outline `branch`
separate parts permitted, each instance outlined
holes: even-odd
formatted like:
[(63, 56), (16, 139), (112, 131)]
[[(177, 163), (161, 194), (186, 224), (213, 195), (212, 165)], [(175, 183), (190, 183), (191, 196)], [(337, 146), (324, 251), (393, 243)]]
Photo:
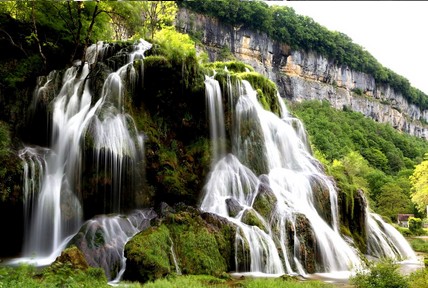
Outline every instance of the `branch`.
[(40, 54), (43, 59), (45, 67), (46, 69), (47, 65), (47, 60), (42, 50), (42, 47), (39, 38), (36, 24), (35, 11), (35, 2), (33, 2), (32, 7), (32, 17), (34, 29), (34, 33), (35, 37), (36, 40), (38, 45), (39, 51)]
[(20, 51), (26, 56), (28, 56), (27, 52), (22, 48), (22, 45), (17, 45), (13, 40), (13, 39), (8, 32), (0, 28), (0, 31), (4, 33), (9, 38), (9, 42), (14, 46), (18, 48), (19, 48)]

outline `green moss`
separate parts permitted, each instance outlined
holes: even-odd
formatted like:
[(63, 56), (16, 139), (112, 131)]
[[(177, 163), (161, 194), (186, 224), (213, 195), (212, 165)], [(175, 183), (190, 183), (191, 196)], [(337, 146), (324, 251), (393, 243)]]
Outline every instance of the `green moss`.
[(229, 72), (234, 72), (236, 73), (249, 71), (254, 72), (254, 68), (249, 65), (242, 62), (236, 61), (232, 61), (224, 62), (218, 61), (216, 62), (211, 62), (204, 65), (205, 67), (209, 69), (213, 69), (219, 72), (224, 71), (225, 67), (226, 67)]
[(174, 244), (175, 251), (179, 259), (179, 263), (182, 271), (185, 274), (205, 274), (218, 276), (227, 270), (227, 266), (226, 261), (221, 254), (219, 248), (215, 234), (209, 230), (206, 224), (200, 217), (188, 212), (181, 212), (170, 218), (168, 224)]
[(183, 274), (201, 274), (217, 276), (221, 276), (230, 268), (229, 259), (232, 254), (232, 229), (224, 227), (220, 228), (214, 223), (210, 224), (199, 216), (199, 211), (189, 208), (176, 213), (171, 213), (167, 214), (166, 218), (162, 219), (159, 227), (148, 229), (138, 234), (128, 242), (125, 248), (125, 255), (127, 258), (127, 269), (124, 277), (129, 280), (148, 281), (152, 281), (174, 273), (175, 269), (171, 249), (172, 244), (179, 268)]
[(266, 228), (262, 221), (257, 215), (255, 211), (251, 209), (249, 209), (245, 211), (242, 217), (241, 221), (247, 225), (256, 226), (262, 230), (266, 231)]
[(277, 200), (275, 196), (268, 186), (262, 184), (259, 186), (259, 190), (253, 204), (253, 208), (261, 215), (266, 219), (269, 219), (273, 210), (276, 206)]
[(262, 104), (265, 109), (274, 113), (278, 115), (280, 114), (280, 106), (278, 100), (277, 94), (278, 92), (275, 83), (258, 73), (254, 72), (245, 72), (241, 73), (236, 74), (240, 79), (248, 81), (256, 91), (264, 92), (258, 96), (259, 100)]
[(170, 233), (168, 229), (164, 224), (158, 227), (153, 227), (139, 233), (128, 242), (125, 247), (125, 256), (127, 259), (127, 269), (125, 275), (126, 279), (142, 281), (151, 281), (163, 277), (171, 272), (171, 264), (169, 258), (171, 243)]

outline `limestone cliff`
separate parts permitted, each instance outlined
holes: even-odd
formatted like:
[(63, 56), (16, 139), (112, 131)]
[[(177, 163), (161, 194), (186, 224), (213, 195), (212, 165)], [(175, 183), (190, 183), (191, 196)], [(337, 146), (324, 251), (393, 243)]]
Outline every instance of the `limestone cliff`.
[(192, 34), (199, 38), (209, 56), (210, 60), (214, 61), (220, 58), (223, 52), (229, 49), (237, 59), (254, 67), (256, 71), (268, 77), (278, 85), (281, 96), (296, 101), (316, 99), (329, 101), (334, 108), (341, 109), (345, 107), (360, 112), (376, 121), (383, 123), (390, 123), (394, 128), (412, 135), (428, 139), (428, 125), (423, 124), (428, 122), (428, 111), (420, 109), (406, 100), (400, 93), (396, 93), (390, 86), (379, 85), (371, 75), (351, 70), (347, 66), (337, 65), (335, 62), (313, 52), (295, 51), (285, 44), (271, 39), (264, 33), (249, 30), (244, 27), (235, 27), (224, 24), (214, 18), (192, 12), (186, 9), (180, 9), (177, 18), (176, 25), (181, 31)]

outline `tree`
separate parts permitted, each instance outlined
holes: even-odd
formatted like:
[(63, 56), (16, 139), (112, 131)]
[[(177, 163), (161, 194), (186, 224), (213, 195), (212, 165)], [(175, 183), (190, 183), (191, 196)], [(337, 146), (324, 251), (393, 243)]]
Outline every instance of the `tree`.
[(424, 213), (426, 208), (428, 204), (428, 152), (425, 156), (425, 160), (418, 165), (417, 164), (413, 173), (410, 177), (410, 181), (412, 186), (411, 191), (411, 197), (412, 201), (416, 206), (418, 210), (422, 213)]
[(144, 27), (147, 27), (150, 39), (153, 39), (156, 31), (167, 26), (173, 26), (173, 24), (178, 7), (174, 1), (142, 1), (142, 16), (144, 23)]
[(381, 190), (381, 194), (377, 198), (377, 213), (381, 214), (381, 215), (389, 217), (390, 221), (395, 221), (397, 217), (397, 214), (403, 213), (407, 213), (411, 212), (412, 207), (411, 206), (410, 200), (403, 189), (395, 183), (391, 182), (382, 186)]

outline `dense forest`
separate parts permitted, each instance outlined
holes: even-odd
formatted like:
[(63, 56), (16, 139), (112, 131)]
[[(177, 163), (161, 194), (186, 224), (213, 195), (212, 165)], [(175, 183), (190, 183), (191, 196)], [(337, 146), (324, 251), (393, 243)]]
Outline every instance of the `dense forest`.
[[(15, 219), (2, 222), (4, 231), (8, 231), (3, 243), (0, 256), (16, 256), (24, 232), (15, 224), (23, 222), (23, 169), (19, 151), (26, 145), (49, 146), (54, 93), (43, 93), (36, 103), (33, 93), (36, 86), (52, 70), (62, 76), (66, 67), (78, 67), (86, 59), (88, 48), (99, 41), (110, 42), (106, 63), (95, 63), (87, 79), (94, 93), (102, 90), (102, 81), (124, 61), (123, 57), (138, 38), (147, 39), (152, 45), (142, 59), (130, 63), (140, 80), (125, 94), (123, 106), (136, 131), (144, 131), (144, 168), (141, 173), (144, 183), (135, 202), (144, 207), (154, 207), (160, 217), (150, 222), (153, 226), (134, 237), (127, 245), (126, 252), (133, 263), (125, 276), (130, 280), (145, 282), (169, 276), (148, 287), (204, 286), (239, 287), (330, 287), (330, 285), (316, 282), (302, 285), (290, 278), (271, 280), (233, 279), (227, 273), (236, 263), (233, 252), (236, 228), (225, 220), (209, 213), (201, 214), (198, 207), (212, 160), (205, 97), (205, 80), (210, 77), (217, 80), (225, 92), (229, 81), (236, 83), (246, 81), (252, 86), (263, 109), (276, 116), (282, 112), (275, 83), (257, 73), (247, 65), (238, 61), (207, 63), (208, 57), (189, 35), (178, 33), (174, 27), (174, 18), (178, 8), (183, 7), (218, 18), (222, 22), (263, 32), (295, 49), (315, 51), (352, 69), (373, 75), (378, 83), (389, 85), (422, 109), (428, 108), (428, 96), (411, 86), (407, 80), (379, 64), (370, 54), (342, 33), (329, 31), (309, 18), (298, 15), (289, 7), (269, 7), (262, 1), (208, 0), (204, 1), (135, 1), (127, 2), (105, 1), (9, 1), (0, 3), (0, 44), (3, 52), (0, 58), (0, 211), (3, 219)], [(337, 186), (342, 217), (339, 227), (343, 235), (353, 237), (357, 248), (366, 248), (365, 231), (351, 231), (352, 222), (358, 222), (363, 205), (360, 192), (368, 199), (370, 208), (391, 222), (395, 222), (397, 213), (413, 213), (422, 218), (421, 202), (414, 197), (420, 175), (428, 164), (424, 157), (428, 150), (428, 142), (396, 131), (389, 125), (377, 123), (343, 106), (343, 110), (335, 110), (326, 102), (308, 101), (300, 103), (286, 103), (292, 114), (304, 123), (314, 155)], [(105, 287), (107, 280), (102, 270), (89, 268), (80, 250), (71, 245), (52, 265), (41, 271), (25, 265), (18, 268), (0, 268), (0, 284), (34, 287)], [(88, 168), (79, 180), (89, 198), (112, 184), (107, 175), (97, 175), (89, 164), (84, 163)], [(304, 253), (311, 254), (303, 260), (316, 262), (316, 250), (306, 250), (315, 241), (306, 219), (300, 213), (295, 227), (287, 226), (290, 235), (299, 231)], [(266, 183), (262, 183), (258, 206), (267, 215), (274, 213), (266, 206), (276, 202)], [(250, 133), (251, 147), (263, 150), (257, 124), (250, 118), (242, 129)], [(87, 219), (102, 213), (102, 204), (93, 200), (82, 208)], [(97, 230), (88, 250), (101, 248), (103, 253), (107, 250), (104, 235)], [(180, 273), (173, 263), (174, 248), (185, 274), (208, 274), (216, 276), (186, 277), (175, 279)], [(315, 181), (319, 211), (328, 198), (327, 189)], [(248, 166), (254, 166), (257, 176), (265, 173), (266, 167), (257, 166), (258, 155), (249, 155)], [(92, 157), (93, 138), (83, 138), (83, 152)], [(264, 228), (253, 214), (247, 213), (246, 224)], [(224, 121), (229, 138), (233, 120), (229, 115)], [(222, 96), (233, 102), (237, 92), (231, 89)], [(409, 282), (415, 285), (426, 277), (425, 272)], [(386, 269), (395, 277), (397, 267), (390, 264)], [(233, 140), (226, 140), (226, 150), (232, 151)], [(56, 84), (55, 93), (61, 86), (60, 79)], [(249, 249), (243, 240), (243, 250)], [(396, 281), (386, 277), (382, 281)], [(225, 111), (234, 110), (228, 106)]]

